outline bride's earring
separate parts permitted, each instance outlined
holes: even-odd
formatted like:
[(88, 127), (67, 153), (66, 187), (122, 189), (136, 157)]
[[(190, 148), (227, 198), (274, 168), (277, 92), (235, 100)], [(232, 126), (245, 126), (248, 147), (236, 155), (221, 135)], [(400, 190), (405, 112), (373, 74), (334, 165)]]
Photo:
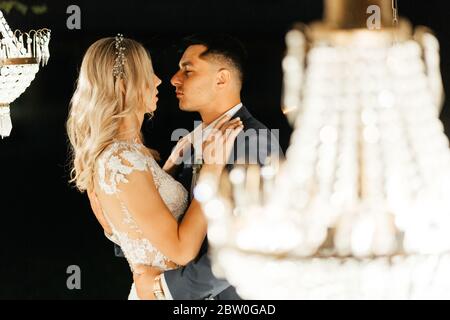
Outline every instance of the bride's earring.
[(141, 131), (141, 132), (143, 135), (145, 141), (145, 137), (150, 133), (154, 126), (153, 125), (153, 113), (146, 113), (144, 116), (144, 120), (142, 124)]
[(145, 126), (148, 127), (151, 125), (151, 127), (153, 127), (153, 123), (154, 113), (152, 112), (148, 113), (146, 113), (145, 116)]

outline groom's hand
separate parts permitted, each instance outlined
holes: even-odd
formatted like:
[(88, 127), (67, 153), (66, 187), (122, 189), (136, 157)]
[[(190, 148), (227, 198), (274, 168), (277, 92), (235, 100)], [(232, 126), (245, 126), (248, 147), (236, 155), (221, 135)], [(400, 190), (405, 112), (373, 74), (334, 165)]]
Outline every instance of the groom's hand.
[(133, 277), (138, 297), (143, 300), (156, 300), (153, 291), (154, 286), (155, 278), (162, 273), (160, 269), (147, 266), (139, 265), (134, 268)]

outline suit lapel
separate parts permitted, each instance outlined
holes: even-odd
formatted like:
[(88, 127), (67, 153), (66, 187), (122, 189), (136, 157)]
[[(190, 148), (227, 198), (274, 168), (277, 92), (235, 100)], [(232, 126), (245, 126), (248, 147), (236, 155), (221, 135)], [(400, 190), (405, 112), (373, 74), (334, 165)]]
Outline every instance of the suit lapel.
[(179, 167), (178, 171), (176, 175), (176, 179), (181, 183), (186, 190), (191, 190), (192, 176), (192, 169), (194, 160), (194, 156), (193, 149), (191, 146), (191, 152), (189, 158), (183, 159), (183, 165)]
[[(248, 126), (248, 121), (254, 117), (251, 114), (245, 106), (241, 106), (243, 107), (232, 117), (233, 119), (239, 117), (243, 123), (244, 127), (244, 131), (250, 128)], [(234, 164), (236, 160), (236, 156), (235, 154), (238, 149), (238, 139), (236, 139), (231, 156), (230, 157), (231, 163), (227, 164), (226, 166), (227, 170), (231, 171), (234, 166)], [(248, 152), (247, 148), (249, 147), (247, 145), (245, 150), (246, 154)]]
[(242, 106), (235, 114), (232, 118), (233, 119), (240, 117), (241, 121), (243, 121), (245, 124), (245, 121), (253, 117), (245, 106)]

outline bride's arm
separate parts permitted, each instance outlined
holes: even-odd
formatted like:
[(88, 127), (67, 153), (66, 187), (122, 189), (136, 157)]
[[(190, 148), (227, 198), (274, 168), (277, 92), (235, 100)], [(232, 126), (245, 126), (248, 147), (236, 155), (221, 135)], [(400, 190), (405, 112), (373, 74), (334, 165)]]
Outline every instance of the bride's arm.
[[(126, 176), (126, 182), (119, 184), (117, 195), (130, 212), (146, 238), (167, 257), (178, 265), (186, 265), (196, 257), (206, 235), (207, 227), (207, 222), (199, 203), (194, 199), (188, 209), (181, 223), (176, 220), (162, 199), (153, 180), (152, 172), (146, 171), (134, 171)], [(242, 128), (242, 124), (239, 119), (228, 122), (228, 118), (224, 118), (217, 127), (222, 129), (216, 131), (205, 144), (204, 157), (205, 164), (202, 169), (200, 175), (208, 174), (217, 177), (221, 174), (232, 149), (235, 140)]]
[(165, 163), (163, 167), (163, 170), (167, 173), (172, 176), (174, 176), (177, 168), (178, 168), (179, 164), (174, 163), (168, 159)]
[[(185, 265), (195, 258), (199, 250), (206, 235), (207, 223), (200, 206), (198, 202), (194, 200), (188, 209), (180, 225), (165, 204), (160, 195), (156, 187), (151, 173), (147, 171), (140, 172), (135, 171), (127, 176), (128, 183), (123, 183), (119, 185), (119, 191), (117, 194), (133, 217), (145, 237), (160, 251), (172, 261), (179, 265)], [(211, 167), (210, 169), (206, 168), (211, 174), (219, 175), (223, 168)]]

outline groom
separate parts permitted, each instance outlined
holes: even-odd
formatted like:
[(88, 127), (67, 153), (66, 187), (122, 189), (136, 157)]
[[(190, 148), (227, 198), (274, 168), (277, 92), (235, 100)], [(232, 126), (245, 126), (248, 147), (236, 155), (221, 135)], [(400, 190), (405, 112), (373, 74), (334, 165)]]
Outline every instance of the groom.
[[(271, 133), (266, 126), (253, 117), (242, 103), (240, 95), (243, 82), (243, 64), (245, 57), (245, 50), (239, 41), (229, 36), (223, 35), (214, 36), (195, 36), (185, 39), (185, 51), (179, 63), (179, 71), (171, 78), (171, 83), (175, 87), (180, 109), (189, 112), (199, 112), (204, 123), (193, 131), (201, 131), (201, 140), (207, 139), (208, 131), (218, 119), (225, 115), (235, 118), (239, 117), (243, 123), (245, 129), (236, 140), (232, 158), (233, 162), (263, 164), (269, 155), (273, 158), (277, 158), (282, 154), (277, 140)], [(216, 278), (213, 274), (211, 268), (211, 262), (208, 256), (208, 242), (206, 238), (197, 258), (184, 267), (161, 274), (159, 270), (148, 267), (143, 274), (134, 276), (137, 290), (140, 296), (149, 299), (160, 299), (191, 300), (208, 299), (231, 300), (240, 299), (235, 290), (226, 280)], [(201, 158), (196, 147), (201, 144), (193, 142), (193, 157), (186, 158), (175, 176), (191, 193), (195, 183), (196, 165)]]

